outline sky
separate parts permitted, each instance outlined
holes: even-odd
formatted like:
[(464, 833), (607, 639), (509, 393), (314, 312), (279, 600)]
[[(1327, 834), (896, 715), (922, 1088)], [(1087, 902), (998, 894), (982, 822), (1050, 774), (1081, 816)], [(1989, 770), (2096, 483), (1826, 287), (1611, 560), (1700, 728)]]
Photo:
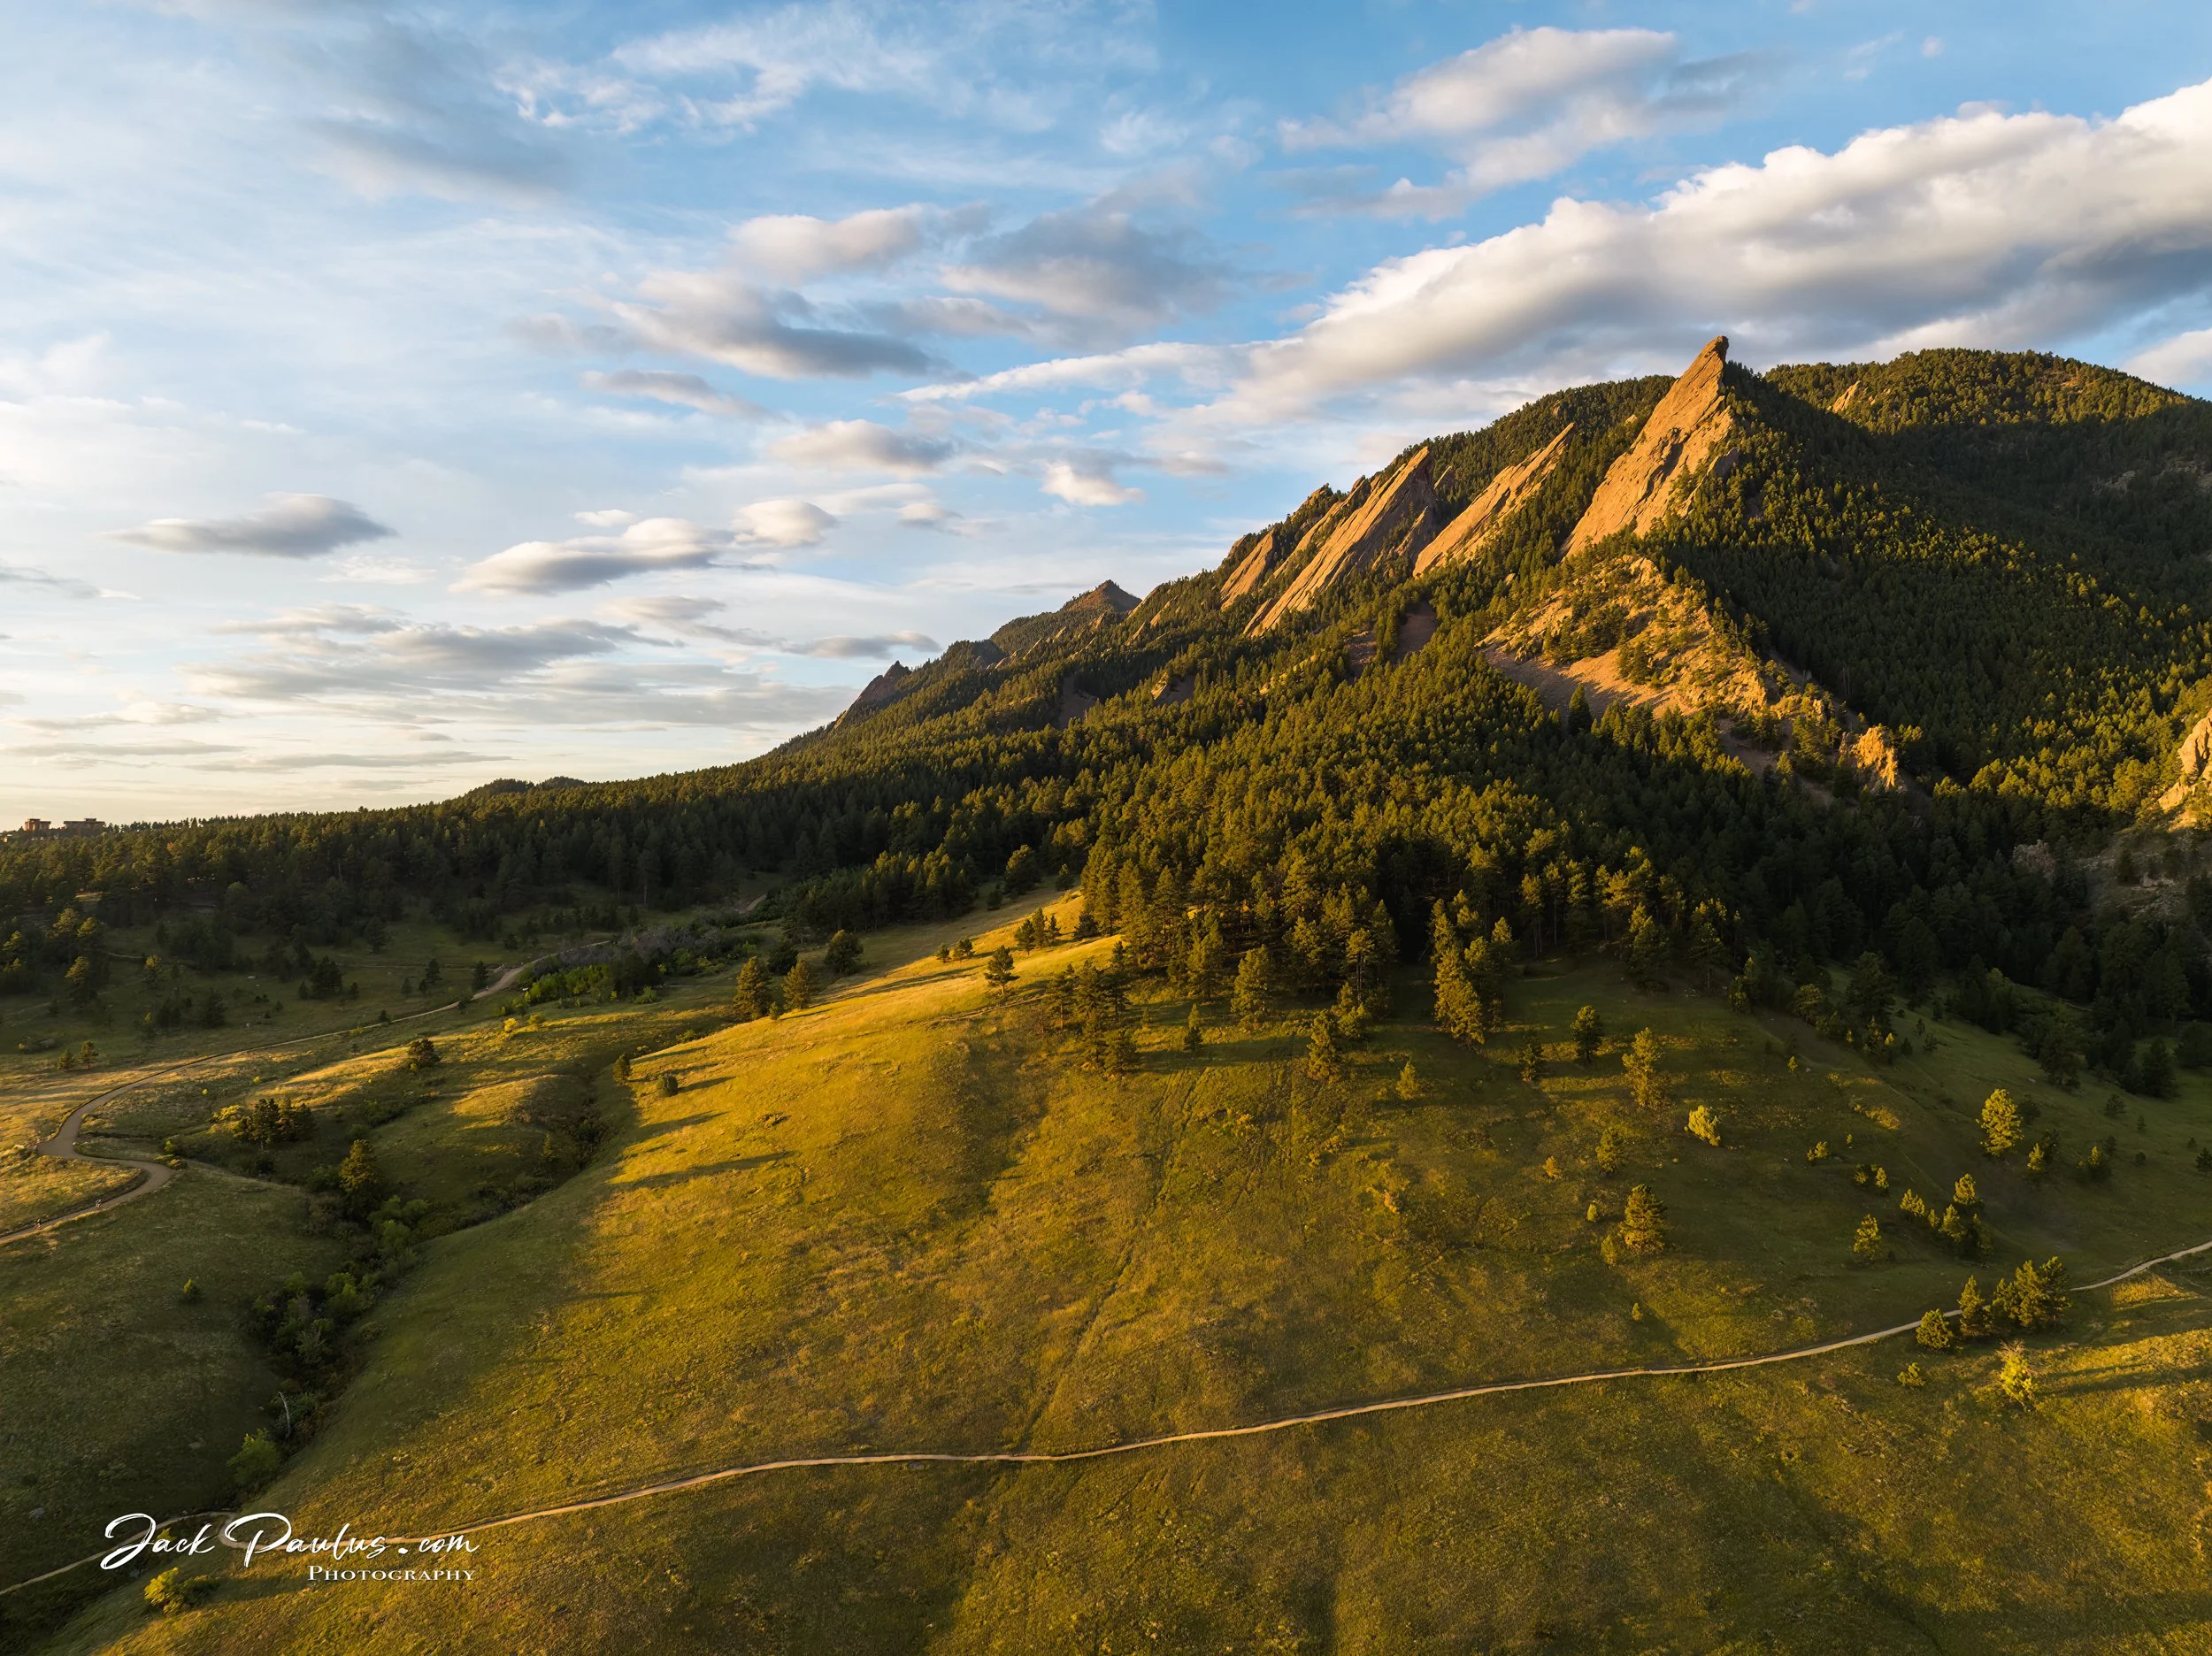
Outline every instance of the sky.
[(662, 0), (449, 8), (348, 0), (12, 0), (0, 50), (0, 824), (31, 815), (150, 820), (446, 798), (495, 777), (612, 778), (734, 762), (825, 722), (893, 658), (916, 663), (1111, 578), (1133, 592), (1207, 566), (1325, 480), (1343, 487), (1415, 438), (1478, 426), (1558, 386), (1678, 368), (1717, 332), (1747, 364), (1881, 358), (1932, 345), (2053, 349), (2212, 395), (2212, 7), (2172, 3), (1369, 4), (706, 4)]

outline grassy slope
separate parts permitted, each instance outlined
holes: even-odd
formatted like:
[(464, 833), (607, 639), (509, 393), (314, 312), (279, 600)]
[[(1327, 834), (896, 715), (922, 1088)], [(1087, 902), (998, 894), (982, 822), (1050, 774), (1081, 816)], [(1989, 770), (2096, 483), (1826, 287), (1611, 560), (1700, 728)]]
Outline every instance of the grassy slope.
[[(1287, 1035), (1217, 1036), (1201, 1061), (1172, 1050), (1179, 1007), (1151, 1007), (1144, 1073), (1112, 1081), (1052, 1059), (1034, 1007), (987, 1005), (972, 974), (924, 962), (803, 1016), (737, 1029), (668, 1055), (687, 1077), (674, 1097), (641, 1085), (635, 1125), (582, 1175), (528, 1207), (445, 1240), (378, 1315), (387, 1330), (332, 1424), (265, 1498), (308, 1530), (435, 1528), (728, 1461), (876, 1447), (1072, 1446), (1478, 1379), (1772, 1348), (1902, 1318), (1953, 1294), (1965, 1268), (1914, 1238), (1871, 1270), (1846, 1264), (1849, 1231), (1870, 1203), (1846, 1170), (1862, 1156), (1928, 1192), (1970, 1168), (1983, 1180), (2005, 1259), (2064, 1246), (2081, 1274), (2202, 1235), (2204, 1187), (2174, 1142), (2212, 1129), (2204, 1085), (2147, 1113), (2148, 1162), (2101, 1189), (2021, 1187), (1976, 1155), (1962, 1103), (1998, 1080), (2026, 1087), (2016, 1054), (1954, 1029), (1935, 1055), (1873, 1077), (1839, 1050), (1789, 1070), (1770, 1031), (1695, 998), (1631, 996), (1599, 970), (1525, 983), (1512, 1010), (1557, 1044), (1582, 999), (1669, 1036), (1682, 1108), (1647, 1120), (1623, 1096), (1613, 1059), (1526, 1087), (1509, 1069), (1408, 1026), (1385, 1027), (1339, 1089), (1306, 1082)], [(1470, 1649), (1557, 1638), (1589, 1649), (2145, 1648), (2211, 1612), (2195, 1550), (2208, 1355), (2202, 1303), (2160, 1280), (2081, 1303), (2072, 1342), (2039, 1355), (2049, 1401), (2024, 1418), (1987, 1402), (1990, 1354), (1932, 1361), (1924, 1390), (1897, 1386), (1902, 1344), (1740, 1377), (1623, 1384), (1018, 1473), (907, 1468), (787, 1474), (487, 1535), (468, 1586), (318, 1589), (265, 1568), (187, 1618), (149, 1622), (126, 1590), (88, 1611), (58, 1648), (301, 1649)], [(1617, 1206), (1632, 1178), (1667, 1199), (1678, 1245), (1656, 1261), (1609, 1267), (1584, 1208)], [(1721, 1106), (1733, 1148), (1712, 1151), (1678, 1131), (1692, 1101)], [(1600, 1179), (1588, 1154), (1609, 1120), (1633, 1134), (1629, 1167)], [(2043, 1123), (2085, 1144), (2096, 1104), (2047, 1095)], [(1385, 1085), (1409, 1052), (1432, 1080), (1429, 1098), (1401, 1106)], [(1807, 1166), (1816, 1137), (1839, 1160)]]

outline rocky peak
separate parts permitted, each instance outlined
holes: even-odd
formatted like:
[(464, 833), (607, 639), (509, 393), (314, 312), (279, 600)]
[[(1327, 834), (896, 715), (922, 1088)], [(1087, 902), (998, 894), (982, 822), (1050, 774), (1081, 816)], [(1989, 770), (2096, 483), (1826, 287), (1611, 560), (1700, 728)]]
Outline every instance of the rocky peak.
[(1615, 461), (1570, 538), (1567, 551), (1578, 551), (1623, 530), (1642, 533), (1669, 516), (1676, 506), (1681, 482), (1698, 474), (1731, 428), (1732, 418), (1721, 395), (1728, 342), (1723, 335), (1709, 342), (1654, 409), (1631, 449)]
[(841, 725), (856, 719), (896, 700), (903, 694), (904, 681), (912, 676), (912, 671), (895, 659), (886, 670), (870, 681), (839, 717), (835, 724)]

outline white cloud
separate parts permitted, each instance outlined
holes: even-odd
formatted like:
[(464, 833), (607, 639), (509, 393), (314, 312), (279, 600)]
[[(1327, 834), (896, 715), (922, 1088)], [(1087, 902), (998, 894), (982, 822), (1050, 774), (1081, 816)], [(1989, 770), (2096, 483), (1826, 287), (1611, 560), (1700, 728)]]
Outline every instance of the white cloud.
[(1045, 492), (1078, 505), (1118, 505), (1142, 500), (1144, 491), (1119, 484), (1113, 476), (1110, 461), (1098, 456), (1079, 456), (1047, 464), (1041, 486)]
[(1663, 132), (1713, 124), (1740, 101), (1758, 74), (1755, 60), (1741, 57), (1683, 64), (1675, 35), (1639, 28), (1577, 31), (1546, 27), (1513, 32), (1406, 77), (1352, 120), (1282, 123), (1280, 137), (1288, 150), (1416, 143), (1440, 150), (1463, 164), (1444, 185), (1422, 188), (1404, 179), (1377, 196), (1336, 196), (1336, 203), (1392, 214), (1443, 216), (1499, 188), (1551, 175), (1586, 154)]
[(455, 590), (539, 595), (583, 589), (636, 575), (708, 566), (732, 549), (735, 537), (680, 518), (663, 518), (633, 522), (618, 535), (588, 535), (558, 541), (529, 541), (510, 547), (471, 567), (455, 584)]
[(783, 281), (799, 283), (819, 275), (881, 268), (918, 249), (933, 210), (917, 205), (861, 211), (841, 219), (829, 220), (805, 215), (764, 216), (747, 220), (731, 231), (733, 250), (744, 264)]
[(2125, 364), (2127, 371), (2157, 383), (2172, 387), (2201, 386), (2212, 380), (2212, 327), (2181, 333), (2133, 356)]
[[(1542, 220), (1467, 246), (1437, 249), (1377, 266), (1294, 335), (1247, 349), (1238, 385), (1210, 415), (1247, 420), (1282, 418), (1334, 396), (1464, 373), (1550, 379), (1609, 369), (1625, 359), (1667, 365), (1715, 330), (1733, 334), (1741, 356), (1888, 352), (1934, 343), (2042, 347), (2150, 306), (2204, 290), (2212, 265), (2212, 82), (2131, 108), (2113, 120), (1989, 111), (1868, 132), (1832, 155), (1801, 146), (1695, 173), (1646, 207), (1560, 200)], [(1109, 357), (1093, 372), (1095, 383), (1118, 384), (1124, 364)]]
[(159, 518), (131, 529), (111, 532), (105, 538), (175, 553), (230, 552), (291, 558), (316, 557), (351, 544), (393, 536), (396, 532), (377, 522), (349, 502), (312, 494), (270, 494), (263, 509), (239, 518), (219, 519)]
[(836, 517), (809, 502), (793, 497), (757, 502), (740, 510), (733, 522), (740, 538), (750, 543), (781, 548), (793, 548), (818, 543), (837, 521)]
[(704, 412), (745, 418), (766, 418), (769, 410), (748, 400), (720, 392), (698, 375), (674, 372), (624, 370), (612, 372), (586, 372), (580, 381), (587, 388), (620, 396), (648, 399), (691, 408)]
[(938, 470), (956, 452), (952, 441), (899, 431), (865, 419), (831, 421), (775, 442), (769, 450), (775, 457), (795, 465), (826, 470), (878, 470), (910, 477)]

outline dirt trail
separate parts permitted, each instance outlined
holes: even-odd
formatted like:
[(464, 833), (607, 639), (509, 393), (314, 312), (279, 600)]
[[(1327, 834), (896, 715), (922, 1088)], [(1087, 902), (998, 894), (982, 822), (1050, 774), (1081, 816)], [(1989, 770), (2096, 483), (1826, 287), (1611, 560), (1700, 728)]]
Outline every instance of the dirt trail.
[[(1877, 1330), (1764, 1355), (1652, 1368), (1617, 1368), (1543, 1378), (1493, 1382), (1425, 1394), (1343, 1406), (1242, 1425), (1170, 1434), (1079, 1450), (970, 1452), (915, 1451), (800, 1457), (738, 1465), (677, 1476), (572, 1502), (488, 1518), (434, 1532), (437, 1538), (468, 1535), (581, 1513), (772, 1472), (808, 1468), (936, 1464), (974, 1465), (1048, 1465), (1087, 1461), (1186, 1444), (1252, 1437), (1358, 1417), (1425, 1407), (1493, 1395), (1629, 1380), (1697, 1376), (1801, 1361), (1915, 1331), (1916, 1319)], [(2085, 1293), (2113, 1286), (2164, 1266), (2212, 1252), (2212, 1239), (2147, 1260), (2074, 1290)], [(98, 1552), (0, 1591), (2, 1597), (96, 1561), (104, 1553)], [(227, 1512), (202, 1512), (166, 1521), (161, 1530), (193, 1520), (233, 1515)], [(415, 1545), (434, 1537), (387, 1536), (393, 1545)]]

